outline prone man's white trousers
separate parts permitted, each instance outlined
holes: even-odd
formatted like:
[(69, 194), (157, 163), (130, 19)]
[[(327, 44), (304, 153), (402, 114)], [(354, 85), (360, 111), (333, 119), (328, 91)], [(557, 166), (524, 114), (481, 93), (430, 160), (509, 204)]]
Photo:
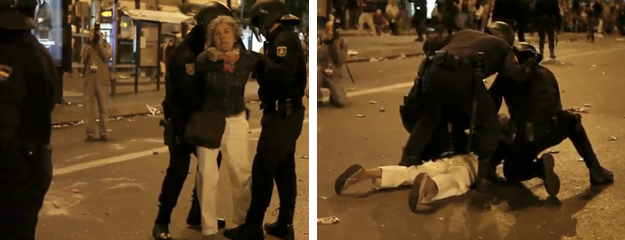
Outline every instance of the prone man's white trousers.
[(416, 176), (421, 173), (425, 173), (433, 179), (439, 190), (437, 195), (430, 201), (434, 201), (461, 195), (469, 191), (476, 178), (477, 172), (477, 160), (476, 156), (462, 155), (449, 158), (445, 158), (434, 161), (430, 161), (418, 166), (412, 166), (408, 167), (400, 166), (385, 166), (379, 167), (382, 171), (382, 177), (373, 181), (374, 186), (381, 189), (390, 188), (396, 188), (403, 185), (412, 185)]

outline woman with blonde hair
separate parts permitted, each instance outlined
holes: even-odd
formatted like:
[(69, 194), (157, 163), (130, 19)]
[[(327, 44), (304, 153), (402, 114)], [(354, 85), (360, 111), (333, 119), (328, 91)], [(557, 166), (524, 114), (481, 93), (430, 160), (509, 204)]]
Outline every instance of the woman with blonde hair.
[(217, 160), (218, 154), (221, 149), (224, 163), (228, 165), (229, 175), (233, 197), (233, 223), (243, 225), (251, 199), (251, 178), (252, 160), (249, 156), (248, 135), (249, 125), (246, 119), (246, 108), (244, 96), (245, 86), (251, 73), (256, 67), (256, 61), (252, 54), (241, 45), (242, 30), (238, 22), (230, 16), (219, 16), (209, 24), (207, 29), (206, 44), (207, 49), (197, 57), (196, 69), (187, 68), (187, 72), (197, 76), (195, 84), (197, 92), (189, 94), (196, 104), (195, 110), (185, 131), (185, 138), (192, 143), (197, 146), (198, 169), (197, 178), (197, 187), (201, 211), (202, 234), (208, 236), (218, 234), (217, 217), (217, 195), (219, 175)]

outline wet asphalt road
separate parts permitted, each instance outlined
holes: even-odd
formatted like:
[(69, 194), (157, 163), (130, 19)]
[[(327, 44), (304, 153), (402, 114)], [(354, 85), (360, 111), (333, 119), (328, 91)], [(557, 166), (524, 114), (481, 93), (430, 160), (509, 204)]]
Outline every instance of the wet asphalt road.
[[(583, 116), (583, 122), (597, 155), (604, 166), (615, 173), (615, 184), (604, 189), (589, 189), (588, 171), (568, 139), (551, 149), (556, 151), (556, 171), (563, 180), (558, 202), (546, 201), (547, 195), (540, 180), (527, 181), (521, 186), (497, 187), (491, 195), (482, 195), (472, 190), (467, 195), (435, 203), (437, 211), (426, 215), (417, 215), (410, 212), (407, 202), (408, 192), (404, 190), (379, 192), (361, 197), (337, 196), (332, 188), (336, 177), (349, 166), (356, 163), (368, 167), (397, 164), (408, 135), (401, 125), (398, 108), (416, 73), (420, 58), (351, 64), (350, 67), (357, 84), (344, 80), (347, 88), (352, 88), (349, 107), (345, 109), (322, 108), (318, 110), (318, 217), (335, 216), (342, 220), (336, 225), (318, 226), (318, 239), (330, 240), (365, 239), (370, 240), (413, 239), (522, 240), (625, 239), (625, 187), (622, 179), (625, 174), (625, 164), (622, 164), (625, 133), (625, 77), (625, 42), (605, 38), (594, 44), (582, 42), (560, 42), (557, 51), (559, 61), (543, 64), (554, 72), (559, 82), (564, 107), (581, 107), (585, 104), (591, 105)], [(365, 182), (355, 188), (358, 193), (368, 193), (372, 186)], [(623, 140), (607, 141), (611, 135)]]
[[(83, 125), (53, 130), (52, 144), (55, 175), (41, 212), (37, 235), (37, 239), (53, 240), (66, 240), (70, 239), (85, 240), (91, 239), (104, 240), (112, 239), (127, 240), (152, 239), (151, 232), (156, 215), (161, 184), (168, 164), (168, 153), (162, 142), (162, 129), (157, 125), (162, 116), (143, 116), (135, 119), (129, 118), (110, 122), (110, 142), (83, 143), (85, 136)], [(309, 220), (308, 209), (309, 164), (308, 155), (308, 124), (306, 123), (298, 142), (297, 153), (298, 194), (295, 223), (296, 235), (299, 240), (308, 239)], [(185, 222), (190, 203), (197, 161), (193, 158), (189, 175), (172, 217), (171, 232), (175, 239), (200, 240), (201, 236), (199, 231), (186, 228)], [(232, 202), (226, 165), (222, 165), (219, 187), (219, 196), (218, 211), (221, 217), (231, 220)], [(254, 156), (259, 133), (261, 113), (258, 109), (258, 104), (251, 104), (252, 111), (250, 122), (250, 159)], [(273, 202), (267, 212), (266, 221), (274, 221), (276, 217), (271, 214), (278, 206), (277, 194), (274, 190)], [(227, 227), (233, 227), (230, 221)]]

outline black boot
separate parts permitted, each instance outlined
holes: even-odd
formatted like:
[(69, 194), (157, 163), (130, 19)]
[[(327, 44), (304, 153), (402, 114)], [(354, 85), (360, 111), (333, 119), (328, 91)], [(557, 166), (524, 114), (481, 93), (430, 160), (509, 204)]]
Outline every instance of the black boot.
[(419, 157), (417, 156), (411, 156), (404, 154), (403, 155), (399, 164), (397, 165), (402, 166), (407, 166), (405, 167), (421, 165), (423, 163)]
[(262, 227), (258, 226), (259, 227), (254, 227), (250, 225), (244, 224), (235, 228), (227, 229), (223, 231), (223, 234), (225, 238), (236, 240), (262, 240), (264, 239), (264, 235)]
[(152, 231), (152, 234), (155, 240), (173, 240), (169, 232), (168, 225), (160, 223), (156, 222)]
[(288, 240), (295, 240), (294, 234), (293, 221), (294, 214), (294, 210), (288, 210), (280, 209), (277, 222), (272, 223), (264, 224), (264, 228), (267, 234), (283, 239)]
[(186, 222), (190, 228), (201, 229), (201, 211), (198, 200), (194, 197), (192, 201), (192, 204), (187, 217)]
[(550, 57), (551, 59), (555, 59), (556, 57), (554, 49), (550, 49)]
[(549, 153), (544, 153), (539, 160), (539, 163), (542, 168), (538, 175), (543, 180), (545, 188), (547, 192), (550, 196), (555, 197), (559, 193), (560, 187), (560, 180), (556, 173), (554, 172), (554, 168), (555, 164), (553, 156)]
[(612, 172), (606, 169), (601, 166), (598, 165), (589, 169), (590, 171), (590, 179), (591, 185), (595, 186), (606, 185), (612, 184), (614, 182), (613, 180), (614, 176)]
[(498, 180), (496, 173), (496, 165), (492, 164), (491, 163), (490, 159), (480, 160), (478, 159), (479, 163), (478, 164), (478, 175), (476, 181), (476, 189), (481, 192), (486, 192), (489, 187), (493, 182), (497, 182)]

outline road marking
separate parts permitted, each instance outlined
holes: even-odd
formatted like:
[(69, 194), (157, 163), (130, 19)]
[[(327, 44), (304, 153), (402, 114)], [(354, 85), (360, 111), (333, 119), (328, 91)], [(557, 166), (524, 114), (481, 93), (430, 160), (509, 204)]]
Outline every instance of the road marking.
[[(53, 176), (58, 176), (81, 171), (94, 168), (105, 166), (116, 163), (124, 162), (132, 160), (138, 159), (149, 156), (154, 155), (154, 152), (158, 152), (160, 154), (168, 152), (168, 146), (163, 146), (165, 147), (161, 147), (148, 150), (131, 153), (92, 161), (88, 162), (65, 167), (59, 168), (55, 168), (53, 172)], [(255, 128), (250, 130), (250, 133), (260, 133), (262, 128)], [(309, 120), (307, 116), (304, 120), (304, 124), (308, 124)]]

